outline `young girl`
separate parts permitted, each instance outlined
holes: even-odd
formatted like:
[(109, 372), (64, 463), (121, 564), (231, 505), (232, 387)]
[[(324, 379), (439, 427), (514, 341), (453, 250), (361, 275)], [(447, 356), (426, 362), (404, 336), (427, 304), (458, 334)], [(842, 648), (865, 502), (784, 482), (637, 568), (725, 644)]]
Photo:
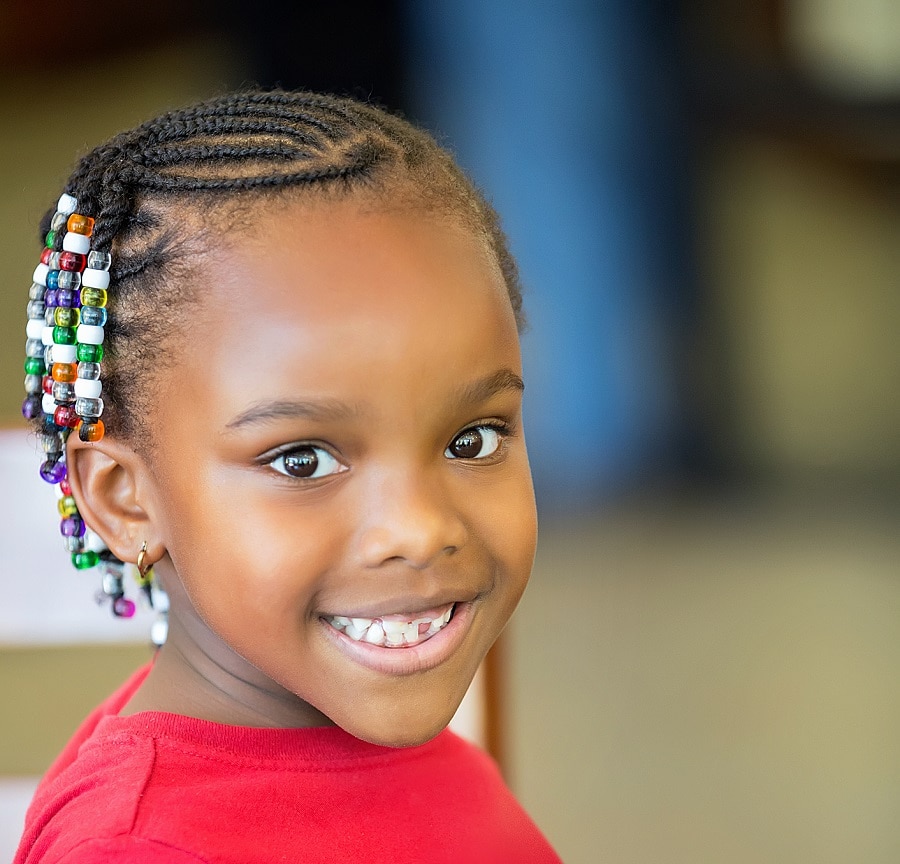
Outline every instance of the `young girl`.
[(47, 239), (28, 302), (25, 416), (36, 420), (45, 457), (39, 473), (60, 489), (61, 529), (76, 568), (94, 568), (117, 616), (134, 610), (123, 581), (124, 562), (135, 563), (138, 584), (169, 616), (154, 629), (158, 655), (88, 719), (43, 780), (30, 809), (16, 864), (62, 862), (555, 862), (557, 857), (480, 752), (445, 729), (481, 661), (507, 621), (528, 580), (535, 543), (535, 511), (520, 414), (522, 383), (517, 331), (521, 306), (516, 270), (492, 209), (433, 139), (409, 124), (365, 104), (308, 93), (252, 92), (229, 96), (160, 117), (101, 146), (82, 159), (43, 228)]

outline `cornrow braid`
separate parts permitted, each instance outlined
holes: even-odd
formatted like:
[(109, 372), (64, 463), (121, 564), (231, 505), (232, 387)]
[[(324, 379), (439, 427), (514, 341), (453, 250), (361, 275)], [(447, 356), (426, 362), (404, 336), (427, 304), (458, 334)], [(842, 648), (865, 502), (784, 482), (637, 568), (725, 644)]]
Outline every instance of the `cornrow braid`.
[[(307, 92), (249, 91), (234, 93), (164, 114), (116, 137), (83, 156), (70, 177), (59, 205), (44, 216), (40, 230), (47, 245), (41, 262), (60, 241), (52, 227), (63, 223), (60, 211), (71, 204), (91, 224), (90, 253), (109, 268), (110, 293), (90, 295), (92, 321), (101, 321), (90, 334), (104, 344), (90, 346), (92, 361), (78, 364), (78, 370), (101, 380), (103, 397), (90, 403), (97, 416), (79, 420), (76, 411), (64, 411), (65, 427), (36, 388), (39, 382), (47, 395), (54, 345), (43, 356), (43, 379), (29, 372), (24, 413), (35, 420), (47, 458), (42, 469), (45, 479), (64, 474), (65, 438), (75, 427), (83, 440), (95, 440), (105, 429), (98, 412), (103, 411), (106, 427), (137, 447), (153, 445), (141, 421), (150, 408), (147, 382), (166, 360), (161, 347), (179, 328), (176, 310), (190, 302), (184, 277), (204, 242), (196, 226), (251, 196), (272, 197), (293, 189), (302, 195), (376, 195), (396, 203), (425, 208), (456, 219), (486, 241), (502, 273), (517, 321), (521, 324), (521, 295), (516, 266), (493, 208), (431, 136), (402, 119), (373, 106), (348, 99)], [(122, 564), (81, 523), (71, 491), (63, 485), (61, 510), (77, 529), (66, 539), (77, 567), (103, 565), (103, 595), (112, 598), (115, 614), (131, 614), (121, 581)], [(45, 341), (51, 312), (44, 308), (44, 285), (32, 285), (32, 301), (40, 305)], [(35, 370), (40, 363), (34, 347), (25, 368)], [(152, 599), (151, 577), (142, 572), (141, 585)], [(194, 215), (193, 230), (185, 230), (185, 216)], [(38, 307), (29, 303), (29, 315), (37, 323)], [(68, 387), (59, 387), (59, 395), (71, 397)], [(86, 388), (99, 397), (97, 382)], [(131, 385), (136, 377), (143, 379), (141, 388)], [(61, 317), (77, 321), (78, 315), (67, 313)]]

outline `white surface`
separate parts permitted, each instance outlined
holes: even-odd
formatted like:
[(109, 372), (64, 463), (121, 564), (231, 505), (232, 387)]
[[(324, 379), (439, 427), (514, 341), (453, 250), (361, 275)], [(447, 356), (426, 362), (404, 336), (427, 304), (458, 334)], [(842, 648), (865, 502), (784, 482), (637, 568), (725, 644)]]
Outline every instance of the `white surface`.
[[(72, 567), (61, 536), (54, 488), (40, 479), (38, 471), (42, 455), (32, 434), (24, 429), (0, 431), (0, 575), (0, 644), (54, 644), (78, 642), (148, 642), (153, 613), (142, 609), (130, 620), (115, 619), (107, 606), (97, 606), (93, 598), (100, 586), (100, 577), (96, 570), (78, 571)], [(138, 590), (131, 585), (130, 595), (135, 596)]]
[(12, 861), (23, 829), (25, 813), (38, 782), (38, 778), (2, 778), (0, 782), (0, 861)]

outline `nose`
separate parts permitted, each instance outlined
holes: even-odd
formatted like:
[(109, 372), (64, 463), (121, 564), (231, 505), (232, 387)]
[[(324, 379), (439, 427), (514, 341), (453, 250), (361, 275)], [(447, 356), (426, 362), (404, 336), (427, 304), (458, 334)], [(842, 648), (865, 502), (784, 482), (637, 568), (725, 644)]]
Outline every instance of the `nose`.
[(443, 556), (453, 555), (467, 543), (468, 535), (462, 515), (448, 491), (436, 478), (406, 475), (383, 477), (375, 480), (366, 501), (366, 510), (359, 538), (360, 555), (365, 568), (376, 568), (389, 563), (402, 563), (416, 569), (426, 569)]

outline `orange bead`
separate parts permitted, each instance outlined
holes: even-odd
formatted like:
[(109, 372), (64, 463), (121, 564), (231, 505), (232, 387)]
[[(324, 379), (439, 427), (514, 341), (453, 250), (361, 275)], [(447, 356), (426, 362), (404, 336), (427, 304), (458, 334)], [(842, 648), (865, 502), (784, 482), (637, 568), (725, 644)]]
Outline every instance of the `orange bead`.
[(79, 214), (74, 213), (68, 217), (67, 226), (68, 231), (87, 236), (91, 236), (95, 222), (93, 218)]
[(95, 442), (99, 441), (103, 438), (105, 430), (104, 424), (101, 419), (94, 419), (89, 422), (80, 421), (77, 428), (80, 440), (84, 442)]
[(52, 365), (51, 376), (54, 381), (67, 383), (71, 383), (75, 381), (77, 377), (77, 364), (57, 363)]

